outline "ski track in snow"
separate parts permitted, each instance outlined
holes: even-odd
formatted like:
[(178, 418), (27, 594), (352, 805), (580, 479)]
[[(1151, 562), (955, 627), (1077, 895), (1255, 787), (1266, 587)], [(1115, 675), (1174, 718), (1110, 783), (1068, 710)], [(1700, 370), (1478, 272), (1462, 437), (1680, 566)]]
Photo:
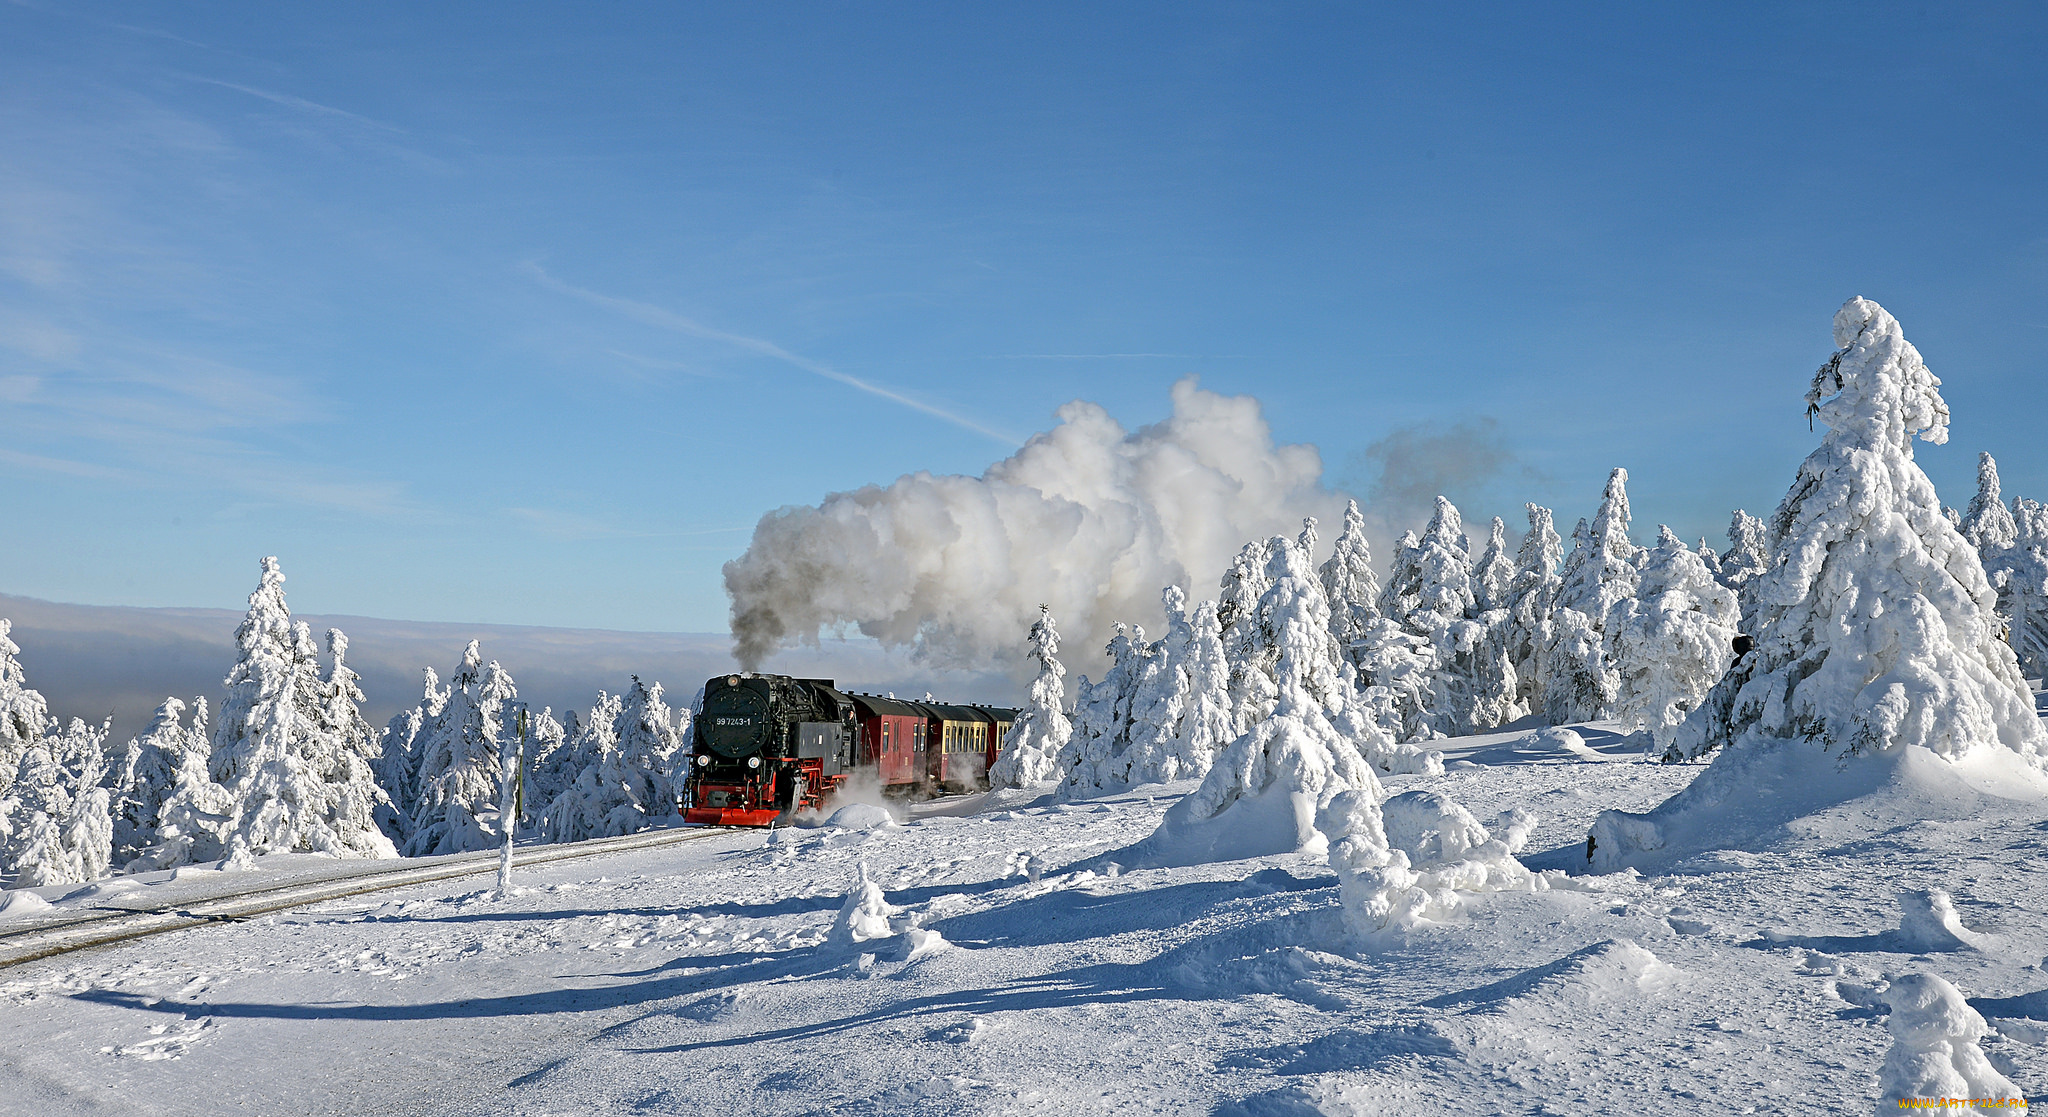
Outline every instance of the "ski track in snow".
[[(1345, 937), (1332, 872), (1321, 857), (1293, 855), (1168, 870), (1121, 871), (1114, 852), (1147, 836), (1188, 783), (1060, 805), (1021, 792), (931, 805), (906, 826), (743, 833), (528, 870), (509, 899), (461, 882), (424, 885), (0, 970), (0, 1113), (818, 1114), (1158, 1112), (1227, 1115), (1411, 1112), (1595, 1113), (1869, 1111), (1888, 1041), (1875, 988), (1886, 978), (1924, 970), (1953, 981), (2002, 1032), (1983, 1049), (2030, 1096), (2048, 1095), (2048, 937), (2036, 916), (2048, 891), (2048, 803), (1960, 820), (1812, 818), (1766, 848), (1701, 854), (1658, 876), (1581, 877), (1551, 892), (1473, 895), (1454, 919), (1379, 943)], [(1447, 792), (1483, 820), (1516, 806), (1540, 819), (1524, 858), (1537, 868), (1567, 865), (1597, 811), (1660, 803), (1702, 769), (1637, 763), (1598, 727), (1580, 729), (1599, 763), (1506, 733), (1446, 742), (1446, 775), (1385, 777), (1389, 789)], [(1944, 888), (1982, 948), (1913, 956), (1897, 937), (1901, 888)], [(841, 948), (826, 936), (864, 862), (899, 912), (895, 936)]]

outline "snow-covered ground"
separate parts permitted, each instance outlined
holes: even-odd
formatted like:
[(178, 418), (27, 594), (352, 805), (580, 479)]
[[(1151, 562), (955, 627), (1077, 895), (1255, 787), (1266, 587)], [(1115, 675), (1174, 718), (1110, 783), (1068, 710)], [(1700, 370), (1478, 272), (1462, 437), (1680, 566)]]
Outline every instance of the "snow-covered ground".
[[(1115, 862), (1192, 783), (1063, 805), (1021, 791), (926, 804), (906, 823), (739, 833), (526, 870), (510, 899), (445, 881), (0, 969), (0, 1111), (25, 1114), (112, 1113), (726, 1114), (1007, 1113), (1367, 1114), (1389, 1112), (1625, 1113), (1869, 1111), (1890, 1040), (1878, 985), (1913, 971), (1952, 981), (1998, 1029), (1983, 1049), (2030, 1096), (2048, 1094), (2047, 802), (1982, 797), (1932, 810), (1908, 798), (1866, 798), (1808, 817), (1766, 841), (1681, 860), (1661, 876), (1576, 876), (1546, 891), (1470, 895), (1452, 919), (1375, 943), (1348, 937), (1324, 858), (1300, 854), (1173, 869), (1123, 871)], [(1581, 738), (1508, 732), (1447, 742), (1444, 776), (1387, 776), (1388, 790), (1442, 790), (1483, 819), (1517, 807), (1539, 818), (1524, 860), (1538, 868), (1577, 868), (1596, 812), (1657, 805), (1703, 769), (1645, 763), (1613, 734), (1582, 726)], [(1902, 891), (1944, 890), (1972, 935), (1956, 950), (1900, 929)], [(891, 908), (841, 914), (864, 865)]]

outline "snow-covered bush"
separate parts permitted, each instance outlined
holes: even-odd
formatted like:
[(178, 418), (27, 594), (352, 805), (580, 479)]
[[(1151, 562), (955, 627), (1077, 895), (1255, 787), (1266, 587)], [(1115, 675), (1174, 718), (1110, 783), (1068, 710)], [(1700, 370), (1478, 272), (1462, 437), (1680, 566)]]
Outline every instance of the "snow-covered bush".
[(347, 857), (390, 857), (396, 853), (374, 820), (374, 806), (384, 798), (360, 750), (367, 745), (347, 743), (329, 719), (344, 716), (343, 705), (353, 708), (353, 699), (328, 693), (340, 681), (353, 691), (352, 673), (336, 681), (322, 680), (310, 628), (291, 620), (283, 589), (284, 578), (274, 557), (263, 559), (260, 584), (250, 597), (250, 608), (235, 637), (241, 654), (225, 680), (227, 691), (216, 727), (210, 763), (213, 780), (230, 790), (235, 802), (228, 837), (231, 855), (238, 860), (268, 852), (318, 852)]
[(1662, 754), (1672, 747), (1677, 728), (1730, 666), (1739, 615), (1734, 593), (1716, 582), (1702, 560), (1661, 524), (1659, 538), (1641, 573), (1638, 600), (1624, 613), (1618, 612), (1611, 642), (1619, 685), (1613, 715), (1628, 725), (1648, 727), (1654, 751)]
[(1680, 729), (1675, 745), (1680, 755), (1697, 757), (1719, 746), (1714, 765), (1682, 792), (1646, 816), (1605, 812), (1594, 825), (1595, 866), (1619, 867), (1639, 853), (1690, 841), (1733, 800), (1751, 798), (1755, 783), (1802, 762), (1797, 750), (1817, 750), (1844, 759), (1925, 751), (1946, 762), (1978, 756), (2015, 758), (2029, 772), (2043, 768), (2048, 741), (2012, 651), (1999, 637), (1993, 594), (1974, 549), (1942, 512), (1932, 484), (1913, 459), (1911, 439), (1945, 442), (1949, 414), (1934, 378), (1889, 312), (1860, 297), (1845, 304), (1833, 323), (1839, 351), (1816, 373), (1806, 399), (1828, 430), (1773, 517), (1771, 567), (1759, 580), (1756, 648), (1733, 667)]
[(1379, 803), (1369, 792), (1349, 791), (1332, 798), (1317, 814), (1316, 824), (1328, 843), (1330, 863), (1338, 875), (1345, 920), (1354, 933), (1368, 936), (1391, 930), (1406, 930), (1448, 917), (1459, 908), (1461, 894), (1542, 890), (1548, 886), (1544, 878), (1529, 871), (1515, 856), (1534, 823), (1523, 811), (1502, 819), (1502, 836), (1494, 836), (1459, 804), (1434, 792), (1408, 792)]
[(1066, 670), (1058, 658), (1059, 635), (1049, 608), (1041, 603), (1040, 616), (1029, 631), (1031, 650), (1026, 654), (1038, 664), (1025, 707), (1013, 721), (1003, 743), (999, 757), (988, 773), (993, 787), (1024, 787), (1059, 776), (1056, 759), (1064, 752), (1072, 736), (1072, 727), (1064, 708)]

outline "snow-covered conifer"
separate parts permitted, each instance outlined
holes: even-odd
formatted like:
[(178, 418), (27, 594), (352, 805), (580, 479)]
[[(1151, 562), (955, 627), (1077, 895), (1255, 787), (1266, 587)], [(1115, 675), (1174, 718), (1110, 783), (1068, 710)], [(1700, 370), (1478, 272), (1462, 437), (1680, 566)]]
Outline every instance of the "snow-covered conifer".
[(1595, 824), (1596, 865), (1621, 865), (1637, 852), (1667, 842), (1662, 829), (1746, 788), (1763, 766), (1800, 762), (1796, 750), (1816, 749), (1846, 757), (1902, 754), (1918, 748), (1950, 761), (1973, 755), (2016, 756), (2035, 770), (2048, 763), (2048, 740), (2011, 649), (1997, 635), (1993, 592), (1974, 549), (1942, 512), (1933, 485), (1912, 457), (1912, 438), (1944, 443), (1950, 415), (1933, 376), (1891, 315), (1871, 301), (1854, 297), (1834, 317), (1837, 352), (1815, 375), (1806, 400), (1828, 431), (1773, 517), (1771, 569), (1761, 579), (1755, 648), (1727, 674), (1679, 732), (1679, 753), (1695, 757), (1719, 746), (1713, 767), (1647, 817), (1607, 811)]
[(1961, 529), (1964, 537), (1977, 547), (1988, 568), (1994, 567), (1996, 559), (2016, 543), (2017, 531), (2013, 516), (2002, 500), (2000, 480), (1995, 460), (1989, 452), (1979, 452), (1978, 488), (1961, 519)]
[[(1312, 848), (1322, 841), (1313, 824), (1317, 810), (1343, 791), (1364, 791), (1377, 798), (1380, 786), (1366, 755), (1333, 724), (1328, 712), (1349, 708), (1351, 690), (1331, 635), (1328, 605), (1305, 548), (1277, 536), (1268, 543), (1267, 590), (1258, 604), (1262, 644), (1273, 649), (1275, 702), (1269, 713), (1220, 754), (1199, 788), (1170, 807), (1156, 834), (1139, 848), (1137, 860), (1158, 863), (1196, 863)], [(1381, 735), (1367, 745), (1388, 750), (1392, 743)], [(1369, 722), (1358, 722), (1366, 732), (1374, 729)]]
[(676, 817), (680, 797), (669, 775), (669, 764), (679, 745), (673, 716), (662, 698), (663, 689), (658, 682), (648, 687), (635, 675), (630, 688), (610, 703), (601, 692), (599, 707), (593, 710), (593, 723), (601, 710), (611, 713), (611, 732), (591, 739), (591, 755), (573, 781), (548, 806), (542, 815), (542, 828), (549, 841), (563, 842), (628, 834)]
[(1612, 636), (1619, 687), (1614, 707), (1615, 716), (1626, 723), (1646, 726), (1651, 733), (1653, 749), (1661, 754), (1670, 748), (1678, 727), (1725, 672), (1733, 657), (1732, 642), (1739, 616), (1734, 593), (1716, 582), (1702, 560), (1666, 527), (1661, 526), (1658, 541), (1642, 571), (1637, 605), (1621, 621)]
[(185, 735), (186, 747), (177, 753), (166, 791), (157, 809), (152, 842), (124, 863), (125, 871), (134, 872), (169, 868), (191, 863), (217, 861), (227, 856), (227, 841), (234, 822), (235, 800), (233, 793), (213, 781), (210, 772), (210, 741), (207, 725), (207, 707), (203, 697), (194, 701), (192, 721)]
[(21, 650), (10, 638), (11, 620), (0, 617), (0, 792), (5, 792), (14, 775), (23, 754), (54, 726), (41, 693), (27, 687), (25, 673), (17, 658)]
[(376, 801), (375, 785), (360, 754), (349, 749), (329, 723), (329, 683), (320, 677), (317, 652), (309, 627), (291, 620), (283, 589), (284, 578), (274, 557), (264, 558), (260, 583), (250, 597), (250, 609), (236, 635), (240, 657), (225, 680), (228, 693), (221, 709), (210, 762), (213, 779), (233, 793), (235, 804), (230, 853), (239, 861), (268, 852), (318, 852), (347, 857), (391, 856), (392, 848), (364, 804)]
[(113, 784), (113, 864), (124, 865), (159, 843), (164, 804), (177, 790), (179, 773), (192, 753), (204, 764), (211, 746), (206, 737), (207, 706), (203, 697), (194, 699), (194, 715), (190, 728), (184, 722), (185, 702), (170, 696), (159, 707), (146, 732), (128, 743)]
[(1721, 564), (1720, 555), (1710, 545), (1706, 537), (1701, 536), (1695, 551), (1711, 575), (1715, 577), (1718, 583), (1721, 575)]
[(1028, 633), (1031, 646), (1027, 656), (1038, 664), (1025, 709), (1014, 719), (1002, 745), (1001, 753), (988, 774), (994, 787), (1024, 787), (1058, 776), (1057, 759), (1066, 749), (1073, 731), (1065, 710), (1065, 669), (1058, 658), (1059, 635), (1048, 606), (1041, 604), (1039, 617)]
[(1488, 543), (1485, 551), (1473, 567), (1472, 586), (1477, 610), (1481, 612), (1504, 609), (1508, 606), (1516, 574), (1516, 565), (1506, 554), (1505, 523), (1500, 517), (1494, 517), (1491, 523)]
[(512, 679), (496, 661), (483, 665), (476, 640), (466, 647), (462, 665), (450, 681), (448, 699), (419, 749), (416, 801), (406, 856), (425, 856), (496, 848), (501, 836), (497, 802), (508, 703), (518, 695)]
[(1177, 775), (1182, 778), (1205, 776), (1213, 764), (1214, 756), (1234, 740), (1238, 732), (1229, 690), (1229, 665), (1224, 655), (1215, 603), (1206, 601), (1197, 606), (1191, 620), (1185, 671), (1188, 689), (1174, 751), (1182, 765)]
[(581, 768), (571, 765), (575, 752), (563, 723), (553, 716), (551, 707), (545, 707), (538, 715), (529, 715), (529, 735), (526, 751), (522, 816), (519, 821), (522, 827), (536, 825), (546, 805), (574, 780)]
[(2017, 541), (2009, 551), (2006, 582), (2000, 597), (2000, 612), (2008, 624), (2009, 642), (2019, 659), (2025, 676), (2036, 678), (2048, 673), (2048, 505), (2023, 496), (2013, 501)]
[(1357, 662), (1353, 649), (1366, 635), (1378, 618), (1379, 585), (1373, 569), (1370, 545), (1364, 530), (1364, 519), (1356, 501), (1348, 500), (1343, 529), (1334, 543), (1332, 552), (1318, 572), (1331, 612), (1333, 636), (1348, 659)]
[(401, 847), (410, 836), (413, 815), (417, 807), (418, 769), (421, 749), (427, 734), (440, 716), (450, 692), (441, 686), (437, 673), (429, 666), (423, 669), (424, 693), (420, 704), (394, 716), (387, 725), (382, 741), (381, 753), (375, 765), (378, 781), (388, 797), (389, 810), (380, 814), (380, 823), (386, 835)]
[(1100, 681), (1091, 685), (1084, 676), (1078, 689), (1072, 736), (1061, 764), (1067, 775), (1060, 787), (1061, 795), (1086, 795), (1123, 786), (1122, 776), (1133, 727), (1132, 705), (1149, 656), (1142, 627), (1118, 624), (1105, 650), (1112, 662)]
[(0, 874), (11, 874), (16, 888), (92, 881), (108, 875), (113, 851), (113, 827), (110, 792), (103, 786), (107, 765), (104, 747), (107, 730), (73, 719), (64, 731), (44, 734), (24, 752), (17, 766), (16, 778), (0, 801)]
[(330, 659), (329, 675), (322, 689), (319, 726), (328, 743), (324, 776), (330, 790), (331, 827), (344, 850), (330, 850), (342, 855), (394, 858), (398, 854), (381, 821), (391, 818), (393, 805), (377, 779), (375, 765), (382, 755), (379, 737), (359, 710), (365, 696), (359, 685), (360, 676), (346, 666), (347, 636), (338, 627), (327, 630), (327, 648)]
[(1269, 539), (1256, 539), (1245, 544), (1221, 578), (1217, 607), (1222, 643), (1230, 667), (1233, 716), (1239, 726), (1249, 725), (1263, 715), (1273, 701), (1271, 666), (1263, 660), (1268, 649), (1263, 643), (1259, 603), (1269, 585), (1267, 569), (1271, 556)]
[(1167, 622), (1166, 633), (1140, 661), (1131, 706), (1129, 742), (1115, 776), (1124, 785), (1167, 781), (1193, 775), (1197, 766), (1206, 771), (1207, 759), (1182, 755), (1182, 724), (1190, 695), (1189, 660), (1195, 633), (1186, 609), (1186, 593), (1178, 586), (1167, 586), (1162, 592), (1162, 604)]
[(1551, 617), (1561, 580), (1557, 572), (1563, 554), (1561, 540), (1553, 526), (1552, 510), (1530, 503), (1525, 505), (1530, 526), (1518, 551), (1514, 577), (1507, 594), (1508, 619), (1504, 642), (1517, 677), (1517, 702), (1527, 709), (1541, 706), (1548, 685), (1544, 654), (1551, 637)]
[(1413, 531), (1403, 533), (1396, 542), (1387, 580), (1383, 583), (1377, 605), (1382, 616), (1400, 622), (1420, 607), (1418, 601), (1422, 576), (1420, 544)]

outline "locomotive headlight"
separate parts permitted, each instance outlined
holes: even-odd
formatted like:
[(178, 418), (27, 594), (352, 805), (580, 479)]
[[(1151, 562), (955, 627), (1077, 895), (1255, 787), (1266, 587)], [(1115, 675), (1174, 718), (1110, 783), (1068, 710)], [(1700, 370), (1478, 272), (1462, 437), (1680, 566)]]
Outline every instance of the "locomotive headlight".
[(711, 762), (711, 758), (709, 754), (699, 754), (696, 758), (696, 764), (701, 767), (708, 767)]
[(761, 759), (758, 755), (749, 757), (747, 762), (749, 769), (758, 769), (761, 765)]

